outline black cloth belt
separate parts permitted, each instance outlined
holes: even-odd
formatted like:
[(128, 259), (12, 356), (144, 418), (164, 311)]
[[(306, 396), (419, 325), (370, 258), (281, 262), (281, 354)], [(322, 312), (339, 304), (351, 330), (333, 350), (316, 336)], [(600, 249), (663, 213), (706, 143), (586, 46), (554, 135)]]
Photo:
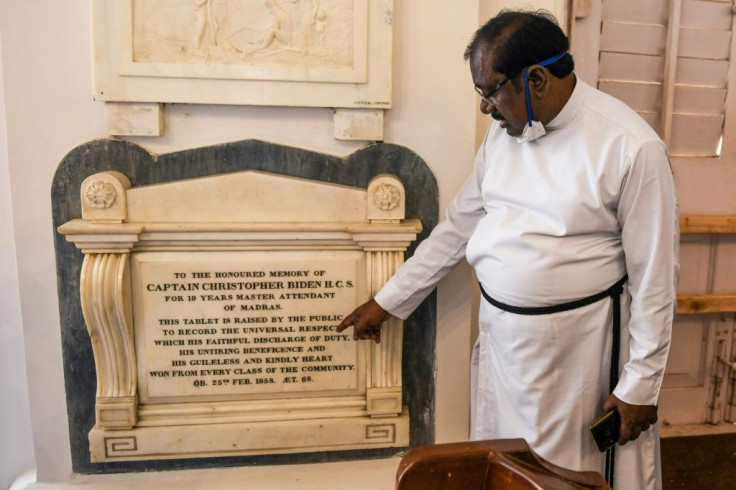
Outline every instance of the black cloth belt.
[[(618, 369), (620, 349), (621, 307), (621, 295), (623, 291), (623, 286), (628, 279), (628, 275), (624, 275), (620, 280), (606, 290), (584, 298), (551, 306), (537, 307), (522, 307), (505, 304), (493, 298), (480, 286), (480, 290), (484, 298), (492, 305), (504, 311), (522, 315), (544, 315), (577, 309), (592, 304), (609, 297), (613, 300), (612, 350), (609, 381), (609, 392), (612, 393), (618, 381)], [(615, 445), (606, 452), (605, 459), (605, 478), (611, 488), (613, 488), (614, 476)]]
[(513, 313), (523, 315), (543, 315), (567, 311), (583, 307), (594, 303), (608, 297), (614, 298), (623, 294), (623, 285), (628, 280), (628, 275), (626, 275), (609, 288), (593, 295), (580, 299), (568, 302), (550, 306), (536, 307), (522, 307), (510, 305), (499, 301), (491, 297), (480, 284), (480, 289), (483, 296), (490, 304), (502, 310)]

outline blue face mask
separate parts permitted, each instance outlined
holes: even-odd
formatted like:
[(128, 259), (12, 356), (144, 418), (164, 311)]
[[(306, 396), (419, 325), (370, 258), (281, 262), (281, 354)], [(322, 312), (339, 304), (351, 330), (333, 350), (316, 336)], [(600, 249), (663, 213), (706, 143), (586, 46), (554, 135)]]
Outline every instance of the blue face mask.
[[(528, 67), (524, 69), (524, 82), (528, 124), (525, 128), (521, 136), (516, 139), (520, 143), (534, 140), (546, 134), (544, 127), (541, 122), (533, 120), (530, 92), (529, 88)], [(547, 66), (557, 61), (568, 53), (564, 52), (535, 64), (542, 66)]]

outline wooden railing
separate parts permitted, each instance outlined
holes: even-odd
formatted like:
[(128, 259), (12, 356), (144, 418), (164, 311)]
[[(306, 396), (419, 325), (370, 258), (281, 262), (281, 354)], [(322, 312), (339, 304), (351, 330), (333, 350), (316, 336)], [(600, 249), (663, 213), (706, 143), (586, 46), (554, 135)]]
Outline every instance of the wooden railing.
[(730, 215), (715, 216), (699, 215), (687, 215), (680, 218), (680, 230), (682, 234), (694, 234), (698, 233), (707, 234), (736, 234), (736, 216)]
[[(732, 294), (709, 294), (687, 295), (678, 295), (677, 302), (677, 314), (708, 313), (727, 313), (736, 312), (736, 293)], [(695, 215), (680, 216), (680, 234), (736, 234), (736, 216), (728, 215), (717, 216)]]

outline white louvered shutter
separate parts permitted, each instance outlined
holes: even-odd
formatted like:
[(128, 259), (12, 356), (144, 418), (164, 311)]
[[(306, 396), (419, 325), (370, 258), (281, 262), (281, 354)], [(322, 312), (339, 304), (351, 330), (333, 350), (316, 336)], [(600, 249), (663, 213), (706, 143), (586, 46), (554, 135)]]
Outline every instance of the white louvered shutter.
[(603, 0), (598, 73), (598, 87), (624, 101), (641, 114), (658, 132), (667, 144), (672, 157), (717, 157), (721, 153), (732, 39), (733, 0)]

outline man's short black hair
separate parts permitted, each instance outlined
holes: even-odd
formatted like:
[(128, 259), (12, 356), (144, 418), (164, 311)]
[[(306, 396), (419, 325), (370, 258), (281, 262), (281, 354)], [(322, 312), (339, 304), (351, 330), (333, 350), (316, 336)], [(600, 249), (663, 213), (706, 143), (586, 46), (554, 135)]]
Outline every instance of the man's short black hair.
[(473, 52), (481, 46), (489, 47), (495, 51), (493, 71), (508, 76), (515, 76), (525, 68), (562, 53), (567, 54), (547, 67), (554, 77), (561, 78), (573, 72), (574, 66), (573, 58), (569, 53), (569, 40), (560, 27), (556, 19), (550, 12), (543, 10), (532, 11), (503, 9), (476, 31), (465, 51), (464, 57), (467, 61)]

